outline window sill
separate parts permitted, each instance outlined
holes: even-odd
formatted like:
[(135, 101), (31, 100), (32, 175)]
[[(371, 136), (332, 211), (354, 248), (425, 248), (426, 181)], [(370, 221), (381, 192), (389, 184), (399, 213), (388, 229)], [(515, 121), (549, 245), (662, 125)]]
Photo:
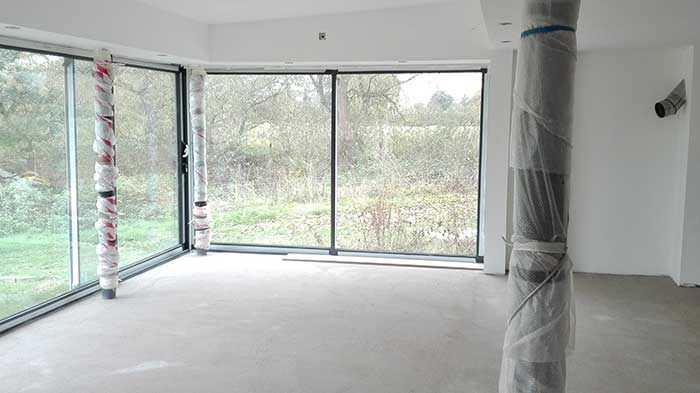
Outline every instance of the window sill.
[(454, 261), (431, 259), (430, 257), (412, 258), (389, 256), (345, 256), (302, 254), (288, 254), (282, 257), (283, 261), (304, 262), (315, 262), (370, 265), (410, 267), (451, 269), (483, 271), (483, 264), (476, 263), (472, 258), (454, 258)]

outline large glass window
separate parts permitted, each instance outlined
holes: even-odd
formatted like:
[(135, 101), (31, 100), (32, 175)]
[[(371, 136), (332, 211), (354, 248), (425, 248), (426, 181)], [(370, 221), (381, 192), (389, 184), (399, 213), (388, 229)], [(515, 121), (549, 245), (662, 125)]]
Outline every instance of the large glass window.
[(119, 229), (121, 264), (126, 266), (163, 250), (179, 245), (178, 202), (178, 148), (176, 78), (175, 73), (128, 67), (120, 67), (116, 75), (115, 84), (115, 100), (119, 105), (116, 110), (118, 143), (117, 164), (119, 169), (118, 194), (120, 217)]
[(67, 177), (64, 75), (63, 58), (54, 56), (0, 49), (0, 256), (0, 319), (64, 292), (70, 289), (69, 209), (69, 197)]
[[(92, 149), (95, 121), (93, 104), (94, 88), (91, 62), (56, 56), (0, 48), (0, 255), (0, 320), (96, 279), (96, 196), (93, 179), (95, 155)], [(124, 267), (180, 244), (178, 146), (176, 73), (124, 66), (114, 66), (115, 86), (118, 182), (120, 267)]]
[(477, 255), (481, 102), (482, 73), (383, 73), (379, 74), (340, 74), (337, 80), (337, 180), (337, 248), (351, 250), (424, 254)]
[[(130, 67), (115, 67), (114, 79), (115, 99), (115, 127), (117, 136), (116, 161), (119, 172), (117, 191), (119, 222), (118, 232), (120, 256), (120, 266), (127, 266), (165, 249), (179, 244), (178, 201), (178, 184), (176, 75), (171, 72), (159, 71)], [(76, 66), (77, 148), (80, 237), (81, 283), (96, 279), (96, 253), (97, 235), (94, 225), (96, 218), (94, 182), (93, 178), (95, 157), (91, 147), (94, 136), (94, 112), (92, 98), (94, 84), (91, 73), (92, 62), (77, 61)]]
[(212, 213), (214, 242), (265, 245), (311, 247), (330, 247), (330, 171), (331, 75), (209, 75), (207, 81), (207, 98), (209, 201)]
[[(209, 138), (209, 191), (216, 243), (226, 243), (420, 254), (477, 255), (482, 73), (351, 73), (239, 75), (209, 75), (207, 99)], [(96, 278), (95, 229), (93, 81), (91, 62), (0, 48), (0, 253), (5, 256), (0, 262), (0, 319)], [(115, 69), (116, 123), (121, 266), (126, 266), (180, 244), (176, 73), (119, 65)]]
[[(213, 243), (327, 248), (331, 250), (462, 256), (478, 256), (478, 248), (482, 72), (374, 73), (341, 73), (334, 74), (274, 75), (209, 75), (207, 88), (209, 195), (214, 225)], [(330, 147), (335, 134), (335, 151)]]

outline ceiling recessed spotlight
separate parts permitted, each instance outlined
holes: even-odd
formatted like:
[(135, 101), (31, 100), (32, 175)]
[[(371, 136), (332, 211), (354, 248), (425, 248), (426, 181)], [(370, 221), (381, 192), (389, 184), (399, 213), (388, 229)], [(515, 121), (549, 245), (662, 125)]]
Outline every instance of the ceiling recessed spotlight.
[(17, 30), (22, 29), (19, 26), (9, 25), (4, 27), (6, 28), (5, 29), (13, 30)]
[(504, 44), (512, 43), (512, 41), (510, 40), (501, 40), (503, 41), (499, 41)]
[(512, 22), (500, 22), (499, 25), (504, 26), (508, 26), (512, 25)]

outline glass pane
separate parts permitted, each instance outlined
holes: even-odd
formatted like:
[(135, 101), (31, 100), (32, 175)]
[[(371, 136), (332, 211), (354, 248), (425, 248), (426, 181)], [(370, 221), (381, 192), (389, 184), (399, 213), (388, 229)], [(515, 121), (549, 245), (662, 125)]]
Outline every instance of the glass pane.
[(70, 290), (69, 213), (69, 198), (67, 177), (64, 85), (65, 81), (63, 59), (59, 57), (0, 49), (0, 256), (0, 319)]
[(209, 193), (213, 222), (213, 242), (229, 243), (313, 247), (330, 247), (330, 107), (331, 77), (327, 75), (210, 75), (207, 80), (207, 102)]
[[(179, 243), (178, 206), (176, 81), (174, 73), (120, 66), (115, 68), (115, 127), (117, 135), (116, 161), (119, 172), (117, 191), (119, 218), (118, 236), (120, 255), (120, 266), (124, 267)], [(92, 150), (92, 142), (94, 138), (93, 85), (90, 62), (76, 62), (76, 101), (80, 231), (81, 283), (96, 279), (96, 253), (97, 235), (94, 225), (96, 218), (96, 198), (93, 179), (95, 156)]]
[(479, 158), (480, 142), (480, 111), (481, 73), (424, 73), (420, 74), (362, 74), (338, 76), (337, 97), (338, 140), (337, 245), (340, 249), (387, 252), (476, 256)]

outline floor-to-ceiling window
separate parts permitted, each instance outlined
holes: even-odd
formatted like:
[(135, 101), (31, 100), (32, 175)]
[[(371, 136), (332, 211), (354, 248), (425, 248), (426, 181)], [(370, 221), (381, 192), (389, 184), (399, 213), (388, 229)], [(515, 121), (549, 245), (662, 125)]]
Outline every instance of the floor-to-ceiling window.
[(337, 80), (337, 232), (336, 245), (338, 249), (415, 254), (477, 255), (481, 112), (482, 73), (364, 73), (360, 74), (339, 74)]
[[(93, 104), (94, 88), (92, 62), (88, 59), (46, 54), (9, 48), (0, 50), (0, 255), (0, 320), (96, 280), (96, 196), (93, 179), (95, 155), (92, 149), (95, 121)], [(118, 186), (120, 267), (125, 267), (170, 249), (181, 247), (181, 226), (179, 210), (181, 177), (180, 173), (177, 83), (180, 74), (175, 70), (161, 70), (115, 65), (114, 70), (117, 166), (119, 171)]]
[(0, 256), (0, 319), (64, 292), (70, 289), (69, 212), (69, 198), (67, 166), (64, 59), (60, 57), (5, 49), (0, 49)]
[(207, 81), (208, 166), (209, 196), (213, 222), (213, 242), (226, 243), (323, 248), (330, 246), (330, 172), (331, 76), (327, 74), (309, 74), (305, 75), (209, 75)]
[[(179, 244), (178, 207), (178, 141), (176, 95), (176, 73), (123, 66), (115, 68), (114, 74), (115, 126), (117, 136), (116, 161), (119, 172), (117, 183), (117, 194), (119, 218), (118, 232), (120, 256), (120, 266), (127, 266), (162, 250)], [(76, 78), (77, 176), (78, 181), (80, 265), (81, 283), (96, 279), (96, 255), (97, 233), (95, 229), (94, 155), (91, 147), (94, 136), (94, 124), (92, 62), (75, 61)]]
[(483, 72), (472, 72), (364, 73), (328, 72), (321, 74), (216, 74), (208, 77), (207, 97), (210, 201), (214, 223), (213, 243), (320, 248), (334, 251), (469, 256), (478, 256), (481, 130)]

